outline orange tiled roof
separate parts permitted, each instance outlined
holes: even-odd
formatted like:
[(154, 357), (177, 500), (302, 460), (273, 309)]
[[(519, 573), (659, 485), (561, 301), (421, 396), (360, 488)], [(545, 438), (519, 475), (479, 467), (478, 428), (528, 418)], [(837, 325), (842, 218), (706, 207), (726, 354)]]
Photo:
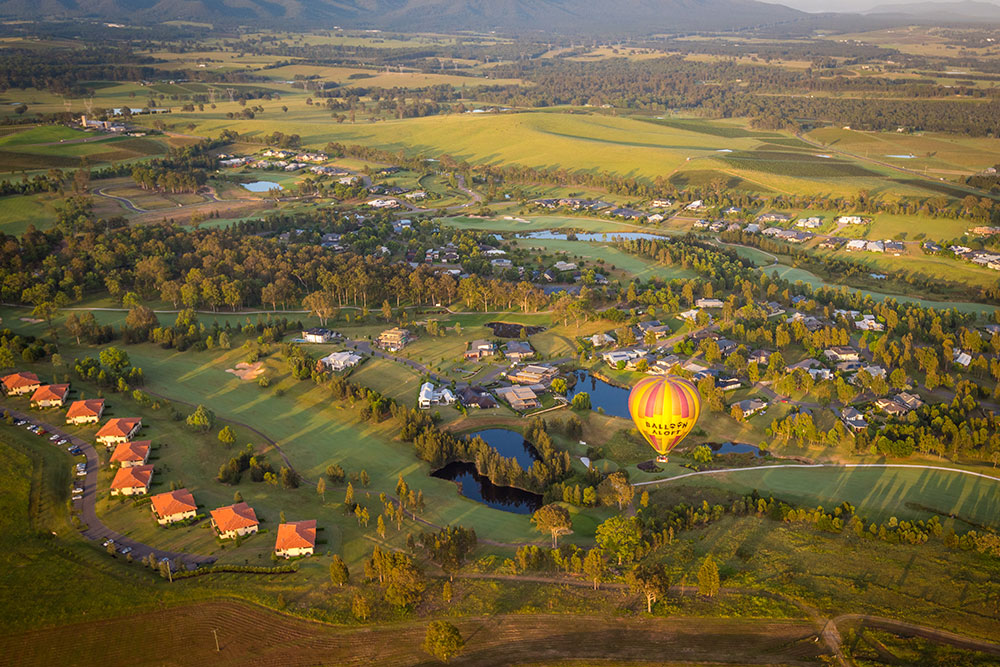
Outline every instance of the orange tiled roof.
[(307, 521), (290, 522), (279, 525), (277, 534), (275, 551), (282, 551), (294, 548), (314, 548), (316, 540), (316, 520), (305, 520)]
[(110, 461), (120, 463), (146, 460), (151, 444), (150, 440), (142, 441), (131, 441), (118, 444), (110, 457)]
[(113, 418), (103, 425), (96, 434), (97, 438), (108, 436), (112, 436), (127, 437), (136, 426), (141, 423), (141, 419), (137, 418)]
[(67, 419), (92, 416), (99, 416), (103, 409), (104, 403), (104, 399), (88, 399), (75, 401), (71, 404), (67, 412)]
[(155, 495), (151, 497), (152, 506), (157, 516), (163, 518), (190, 511), (197, 511), (197, 506), (191, 493), (186, 489), (180, 489)]
[(29, 372), (17, 372), (3, 377), (2, 382), (7, 390), (11, 390), (39, 384), (38, 376), (33, 373)]
[(233, 505), (219, 508), (211, 511), (212, 518), (220, 532), (224, 533), (259, 524), (254, 511), (246, 502), (241, 502)]
[(35, 390), (31, 398), (31, 402), (49, 401), (56, 400), (64, 400), (69, 390), (70, 384), (54, 384), (50, 385), (44, 385)]
[(114, 479), (111, 484), (111, 489), (118, 490), (140, 487), (148, 487), (150, 481), (153, 473), (154, 465), (144, 465), (125, 468), (120, 468), (117, 472)]

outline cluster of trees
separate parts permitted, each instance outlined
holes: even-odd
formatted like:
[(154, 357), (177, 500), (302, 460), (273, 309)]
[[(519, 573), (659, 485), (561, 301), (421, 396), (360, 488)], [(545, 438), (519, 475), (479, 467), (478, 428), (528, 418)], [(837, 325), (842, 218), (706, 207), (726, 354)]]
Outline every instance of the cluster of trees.
[(16, 334), (9, 329), (2, 329), (0, 333), (0, 368), (11, 368), (21, 361), (33, 362), (56, 354), (58, 347), (53, 343), (44, 341), (35, 337)]
[(255, 454), (253, 446), (248, 444), (244, 450), (220, 466), (217, 478), (220, 482), (229, 485), (234, 485), (240, 482), (244, 473), (249, 471), (250, 479), (255, 482), (263, 482), (275, 477), (273, 468), (264, 454)]
[(131, 177), (137, 186), (143, 189), (174, 193), (195, 192), (207, 182), (207, 176), (205, 172), (200, 170), (178, 171), (160, 167), (137, 166), (132, 169)]
[(419, 603), (427, 586), (426, 576), (423, 571), (408, 554), (384, 551), (375, 545), (371, 556), (364, 564), (365, 581), (376, 582), (383, 588), (386, 602), (396, 607), (410, 610)]
[(144, 375), (142, 369), (132, 365), (127, 353), (123, 350), (113, 346), (103, 348), (97, 359), (90, 357), (75, 360), (73, 367), (74, 372), (80, 379), (92, 382), (100, 387), (105, 387), (121, 392), (128, 392), (131, 386), (141, 386), (144, 381)]
[(526, 439), (533, 444), (538, 458), (526, 472), (514, 458), (505, 458), (479, 437), (471, 438), (457, 436), (437, 429), (429, 415), (416, 410), (398, 410), (397, 417), (401, 423), (400, 438), (413, 444), (418, 457), (428, 462), (436, 469), (453, 462), (473, 463), (480, 474), (489, 478), (494, 484), (519, 488), (542, 493), (553, 483), (564, 479), (570, 472), (570, 458), (568, 453), (555, 448), (542, 420), (534, 420), (527, 431)]

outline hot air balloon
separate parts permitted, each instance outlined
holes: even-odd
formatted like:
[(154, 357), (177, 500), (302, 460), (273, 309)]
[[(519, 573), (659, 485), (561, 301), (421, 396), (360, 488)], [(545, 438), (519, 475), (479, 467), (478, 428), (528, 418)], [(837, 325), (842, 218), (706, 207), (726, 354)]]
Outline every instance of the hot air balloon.
[(691, 431), (699, 417), (701, 401), (698, 390), (689, 380), (675, 376), (645, 377), (633, 387), (628, 399), (629, 411), (638, 429), (657, 453), (659, 462), (667, 462), (667, 456)]

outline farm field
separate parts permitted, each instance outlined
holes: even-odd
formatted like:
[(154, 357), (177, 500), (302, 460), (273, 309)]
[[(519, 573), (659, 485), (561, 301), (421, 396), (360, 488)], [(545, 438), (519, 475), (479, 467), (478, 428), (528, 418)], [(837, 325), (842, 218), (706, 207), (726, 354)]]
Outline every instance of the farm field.
[(37, 229), (44, 230), (55, 225), (57, 212), (56, 207), (61, 203), (56, 195), (48, 193), (42, 193), (31, 195), (14, 195), (0, 198), (0, 232), (13, 235), (22, 235), (30, 225)]

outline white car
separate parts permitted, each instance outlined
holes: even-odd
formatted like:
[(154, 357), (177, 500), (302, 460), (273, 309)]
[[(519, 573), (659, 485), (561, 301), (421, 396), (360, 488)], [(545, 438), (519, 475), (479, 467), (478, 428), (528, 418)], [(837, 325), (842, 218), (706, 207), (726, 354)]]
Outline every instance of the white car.
[(81, 469), (76, 472), (78, 477), (85, 477), (87, 474), (86, 470)]
[(58, 440), (61, 436), (57, 434), (53, 434), (49, 439), (51, 440), (49, 441), (54, 441)]

